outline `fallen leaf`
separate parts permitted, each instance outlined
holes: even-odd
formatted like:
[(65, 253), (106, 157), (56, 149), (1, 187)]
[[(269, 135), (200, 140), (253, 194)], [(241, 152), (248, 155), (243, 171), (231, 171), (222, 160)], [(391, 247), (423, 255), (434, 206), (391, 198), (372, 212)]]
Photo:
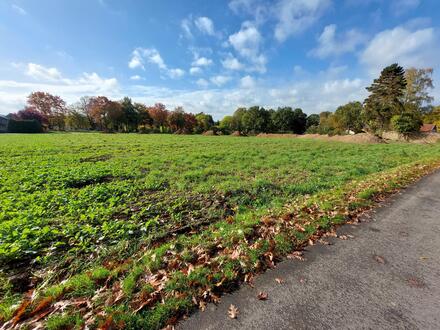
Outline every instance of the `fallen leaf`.
[(385, 264), (385, 260), (382, 256), (376, 255), (373, 256), (373, 257), (375, 261), (379, 262), (377, 263)]
[(285, 283), (284, 282), (284, 280), (280, 278), (275, 278), (275, 281), (279, 284)]
[(268, 298), (268, 294), (266, 292), (260, 291), (257, 296), (258, 299), (261, 300), (267, 300)]
[(168, 325), (161, 330), (173, 330), (176, 328), (172, 325)]
[(232, 319), (236, 319), (239, 313), (239, 311), (237, 307), (232, 304), (231, 304), (228, 310), (228, 316)]
[(418, 288), (422, 288), (425, 287), (425, 283), (422, 280), (415, 277), (411, 277), (407, 279), (408, 283), (410, 287)]
[(294, 251), (294, 252), (288, 255), (287, 256), (288, 259), (296, 259), (302, 261), (306, 260), (305, 259), (302, 252), (300, 251)]
[(308, 242), (309, 245), (311, 246), (315, 245), (314, 244), (313, 240), (309, 239)]

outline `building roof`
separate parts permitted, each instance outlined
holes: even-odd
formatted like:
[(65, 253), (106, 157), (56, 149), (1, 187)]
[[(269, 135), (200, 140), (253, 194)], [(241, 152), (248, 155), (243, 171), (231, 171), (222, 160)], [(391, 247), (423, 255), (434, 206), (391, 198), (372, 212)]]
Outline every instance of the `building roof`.
[(421, 128), (420, 127), (420, 132), (430, 132), (435, 131), (437, 127), (436, 126), (435, 124), (423, 124)]

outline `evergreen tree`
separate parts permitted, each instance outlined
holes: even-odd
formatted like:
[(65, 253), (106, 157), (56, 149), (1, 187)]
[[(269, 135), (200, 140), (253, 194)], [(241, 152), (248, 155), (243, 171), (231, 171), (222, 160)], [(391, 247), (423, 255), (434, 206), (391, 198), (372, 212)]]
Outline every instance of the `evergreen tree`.
[(375, 131), (387, 129), (390, 127), (390, 121), (393, 116), (402, 114), (404, 111), (404, 107), (402, 101), (406, 87), (405, 72), (402, 67), (395, 63), (383, 69), (379, 78), (374, 80), (373, 84), (366, 88), (370, 94), (364, 103), (365, 103), (363, 114), (366, 123), (371, 130)]

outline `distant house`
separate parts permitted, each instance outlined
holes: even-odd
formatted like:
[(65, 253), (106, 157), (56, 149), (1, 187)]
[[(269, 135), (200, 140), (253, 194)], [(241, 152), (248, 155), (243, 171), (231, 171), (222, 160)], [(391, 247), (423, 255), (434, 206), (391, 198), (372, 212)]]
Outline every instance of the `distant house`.
[(437, 126), (434, 124), (423, 124), (421, 128), (420, 127), (420, 132), (427, 133), (437, 132)]
[(7, 132), (8, 126), (8, 121), (9, 121), (7, 117), (0, 115), (0, 133), (4, 133)]

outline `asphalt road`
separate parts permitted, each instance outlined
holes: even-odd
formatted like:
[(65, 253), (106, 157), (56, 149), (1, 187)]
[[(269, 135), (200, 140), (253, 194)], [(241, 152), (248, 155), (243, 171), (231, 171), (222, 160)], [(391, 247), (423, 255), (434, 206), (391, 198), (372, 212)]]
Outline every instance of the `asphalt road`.
[[(340, 228), (338, 234), (349, 234), (355, 237), (347, 240), (336, 238), (328, 239), (333, 245), (315, 245), (307, 248), (305, 261), (287, 260), (278, 264), (275, 269), (267, 271), (256, 278), (254, 288), (244, 285), (234, 293), (223, 297), (219, 305), (210, 304), (204, 312), (198, 312), (178, 325), (178, 329), (356, 329), (440, 329), (440, 171), (423, 179), (390, 200), (357, 225), (347, 225)], [(227, 310), (232, 303), (239, 309), (238, 319), (228, 319)], [(264, 301), (256, 299), (260, 290), (268, 293), (268, 299)], [(285, 282), (279, 285), (274, 278), (282, 278)]]

